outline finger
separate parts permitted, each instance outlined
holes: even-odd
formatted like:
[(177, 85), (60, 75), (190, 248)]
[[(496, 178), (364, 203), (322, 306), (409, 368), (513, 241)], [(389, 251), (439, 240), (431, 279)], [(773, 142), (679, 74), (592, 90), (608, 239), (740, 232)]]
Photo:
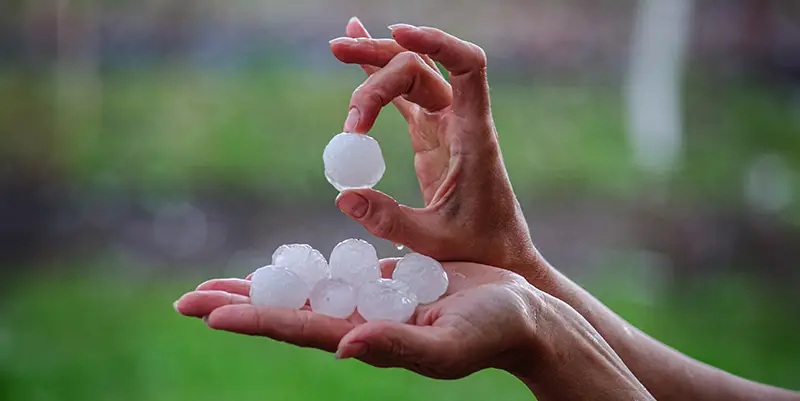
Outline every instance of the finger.
[(381, 277), (387, 279), (391, 279), (396, 265), (400, 258), (385, 258), (380, 260)]
[(422, 209), (416, 209), (401, 205), (387, 195), (371, 189), (346, 190), (337, 196), (336, 205), (340, 210), (360, 223), (371, 233), (376, 236), (413, 249), (420, 249), (416, 245), (427, 243), (433, 238), (429, 235), (440, 227), (438, 215), (434, 213), (429, 213)]
[(445, 69), (449, 71), (450, 81), (457, 95), (453, 101), (453, 110), (465, 116), (471, 116), (474, 112), (488, 115), (490, 106), (489, 101), (489, 91), (486, 76), (486, 65), (487, 61), (485, 53), (480, 47), (472, 43), (462, 40), (435, 28), (423, 27), (417, 27), (405, 24), (397, 24), (389, 27), (395, 40), (400, 46), (414, 52), (428, 55), (434, 60), (442, 64)]
[(252, 277), (254, 273), (255, 272), (252, 272), (246, 276), (245, 280), (247, 281), (251, 281)]
[[(348, 37), (355, 38), (372, 38), (366, 28), (363, 24), (358, 18), (354, 16), (349, 21), (346, 28), (346, 33)], [(421, 55), (423, 60), (424, 61), (441, 75), (438, 68), (433, 60), (429, 56), (425, 55)], [(400, 49), (397, 53), (407, 50), (398, 45), (397, 47)]]
[(174, 305), (177, 312), (186, 316), (197, 317), (207, 316), (216, 309), (224, 306), (238, 304), (247, 304), (251, 301), (248, 297), (223, 291), (194, 291), (183, 295)]
[(330, 41), (331, 52), (340, 61), (347, 64), (358, 64), (369, 69), (365, 71), (369, 74), (376, 72), (382, 67), (385, 67), (395, 56), (408, 50), (399, 45), (394, 39), (373, 39), (365, 37), (352, 38), (350, 37), (340, 37)]
[[(348, 22), (346, 29), (346, 33), (349, 38), (371, 38), (371, 36), (359, 19), (354, 16)], [(406, 100), (399, 97), (392, 100), (392, 102), (404, 118), (408, 121), (413, 117), (415, 106)], [(367, 75), (371, 75), (379, 70), (380, 68), (366, 64), (361, 64), (361, 67)], [(332, 40), (332, 52), (334, 46)]]
[[(367, 62), (362, 63), (362, 67), (369, 74), (378, 70), (375, 67), (384, 67), (392, 57), (407, 50), (401, 46), (393, 39), (373, 39), (361, 22), (354, 16), (348, 23), (346, 30), (347, 38), (338, 38), (331, 41), (332, 44), (336, 42), (338, 46), (331, 46), (335, 54), (338, 52), (333, 48), (336, 47), (345, 54), (349, 51), (364, 53), (370, 51), (374, 51), (385, 57), (379, 58), (377, 63)], [(423, 61), (441, 75), (435, 63), (429, 56), (421, 54)], [(368, 39), (370, 40), (347, 40), (345, 39)]]
[(209, 291), (214, 290), (219, 291), (223, 291), (244, 296), (249, 296), (250, 286), (250, 281), (236, 278), (227, 278), (225, 279), (215, 279), (209, 280), (199, 285), (196, 289), (196, 291)]
[(429, 326), (417, 326), (385, 321), (374, 321), (358, 326), (344, 336), (339, 343), (335, 356), (340, 359), (355, 358), (379, 367), (402, 367), (416, 370), (420, 365), (445, 364), (453, 357), (452, 349), (453, 345), (443, 340), (443, 334), (446, 329)]
[[(371, 38), (371, 36), (365, 27), (357, 17), (353, 16), (348, 22), (346, 26), (346, 35), (350, 38)], [(367, 65), (361, 65), (362, 68), (367, 75), (370, 75), (378, 70), (378, 68), (373, 66)], [(333, 45), (332, 48), (333, 51)]]
[(263, 336), (303, 347), (311, 347), (334, 352), (343, 336), (353, 329), (353, 324), (346, 320), (335, 318), (305, 310), (295, 310), (283, 308), (263, 307), (258, 307), (251, 305), (231, 305), (216, 309), (208, 316), (207, 323), (210, 328), (243, 334)]
[(450, 105), (452, 101), (453, 94), (449, 84), (422, 61), (418, 54), (411, 52), (404, 52), (394, 57), (386, 66), (367, 78), (367, 80), (352, 93), (350, 104), (350, 111), (344, 127), (346, 132), (366, 133), (371, 129), (381, 109), (395, 98), (400, 96), (430, 111), (437, 111)]

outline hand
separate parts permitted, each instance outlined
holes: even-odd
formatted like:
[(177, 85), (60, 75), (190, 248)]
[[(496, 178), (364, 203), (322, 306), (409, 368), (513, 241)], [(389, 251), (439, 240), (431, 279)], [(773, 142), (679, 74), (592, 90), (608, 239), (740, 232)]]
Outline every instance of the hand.
[[(238, 333), (263, 336), (305, 347), (312, 347), (336, 353), (337, 359), (355, 358), (378, 367), (402, 367), (432, 378), (457, 379), (486, 368), (505, 369), (523, 380), (540, 399), (555, 397), (562, 399), (615, 399), (621, 395), (647, 394), (606, 343), (583, 318), (565, 304), (531, 286), (520, 276), (505, 270), (472, 263), (444, 263), (451, 283), (444, 297), (432, 304), (420, 306), (408, 324), (380, 321), (365, 322), (356, 312), (347, 319), (332, 318), (312, 311), (306, 306), (300, 310), (254, 306), (249, 304), (249, 280), (217, 279), (201, 284), (195, 291), (185, 294), (175, 304), (176, 311), (187, 316), (202, 317), (210, 328)], [(395, 260), (383, 260), (382, 267), (384, 277), (390, 277)]]
[[(356, 358), (379, 367), (403, 367), (433, 378), (459, 378), (481, 369), (509, 365), (514, 357), (514, 350), (526, 341), (530, 324), (529, 308), (525, 303), (524, 289), (530, 286), (519, 276), (508, 271), (470, 263), (445, 263), (451, 283), (445, 296), (437, 302), (419, 307), (409, 324), (380, 321), (366, 322), (357, 312), (347, 319), (339, 319), (312, 312), (307, 304), (302, 310), (278, 308), (258, 307), (249, 304), (249, 280), (221, 279), (208, 281), (176, 301), (176, 310), (185, 315), (199, 317), (207, 316), (206, 323), (212, 328), (246, 334), (259, 335), (305, 347), (312, 347), (336, 353), (337, 358)], [(390, 277), (396, 261), (390, 259), (382, 261), (383, 277)]]
[[(481, 48), (436, 29), (399, 24), (391, 27), (394, 39), (371, 39), (360, 21), (354, 18), (346, 25), (349, 37), (331, 40), (331, 51), (342, 62), (361, 65), (370, 77), (353, 92), (344, 130), (365, 134), (371, 129), (382, 107), (392, 101), (408, 123), (416, 171), (426, 207), (418, 209), (402, 206), (385, 194), (369, 189), (345, 191), (337, 199), (337, 207), (364, 225), (374, 235), (406, 246), (415, 251), (446, 261), (467, 261), (502, 266), (523, 275), (536, 285), (547, 267), (534, 248), (523, 214), (514, 194), (503, 163), (491, 114), (486, 73), (486, 57)], [(449, 72), (449, 84), (436, 68), (433, 60), (442, 64)]]

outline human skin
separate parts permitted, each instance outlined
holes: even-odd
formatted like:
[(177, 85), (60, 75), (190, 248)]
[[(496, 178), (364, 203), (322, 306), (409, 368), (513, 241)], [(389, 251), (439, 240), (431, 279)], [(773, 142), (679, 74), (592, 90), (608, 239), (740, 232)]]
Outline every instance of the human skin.
[[(599, 334), (576, 312), (566, 304), (537, 289), (520, 276), (507, 270), (472, 263), (452, 262), (442, 264), (450, 277), (449, 289), (439, 301), (419, 307), (408, 323), (377, 321), (366, 322), (356, 312), (345, 320), (312, 312), (307, 304), (302, 310), (253, 306), (249, 299), (250, 281), (241, 279), (216, 279), (201, 284), (197, 289), (182, 296), (175, 304), (175, 310), (184, 315), (203, 318), (209, 327), (238, 333), (263, 336), (305, 347), (312, 347), (336, 353), (337, 359), (355, 358), (378, 367), (401, 367), (436, 379), (457, 379), (487, 368), (506, 370), (524, 382), (540, 400), (649, 400), (653, 399)], [(383, 277), (390, 277), (397, 260), (383, 260), (382, 266)]]
[[(343, 192), (337, 199), (337, 206), (375, 235), (444, 261), (453, 260), (477, 262), (502, 267), (518, 273), (536, 287), (571, 306), (596, 329), (649, 391), (659, 400), (800, 400), (800, 394), (746, 380), (694, 360), (642, 333), (550, 265), (534, 246), (504, 166), (490, 106), (485, 53), (478, 47), (433, 28), (401, 24), (390, 26), (393, 39), (371, 39), (361, 22), (354, 18), (346, 26), (347, 37), (331, 40), (331, 51), (341, 62), (361, 65), (370, 77), (353, 92), (344, 131), (367, 133), (383, 107), (392, 102), (406, 119), (415, 156), (415, 168), (425, 202), (424, 208), (412, 208), (399, 204), (386, 195), (370, 189)], [(449, 84), (431, 66), (431, 59), (440, 63), (449, 71)]]

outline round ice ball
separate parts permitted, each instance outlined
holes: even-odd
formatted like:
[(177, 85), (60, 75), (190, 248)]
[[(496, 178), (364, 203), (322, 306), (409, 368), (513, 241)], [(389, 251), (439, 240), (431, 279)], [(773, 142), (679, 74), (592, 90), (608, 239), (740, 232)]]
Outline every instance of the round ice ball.
[(305, 304), (309, 294), (309, 290), (306, 284), (298, 275), (287, 269), (282, 267), (269, 265), (258, 269), (254, 272), (251, 278), (250, 296), (252, 305), (263, 306), (280, 307), (294, 309), (299, 309)]
[(408, 321), (414, 313), (418, 303), (416, 296), (405, 283), (396, 280), (388, 279), (377, 279), (365, 283), (358, 289), (358, 297), (357, 308), (359, 312), (367, 321), (376, 320), (386, 320), (404, 323)]
[(325, 148), (323, 153), (324, 169), (326, 178), (337, 190), (342, 191), (347, 189), (372, 188), (382, 177), (385, 171), (385, 164), (379, 144), (374, 138), (364, 134), (340, 133), (332, 138)]
[(341, 242), (335, 246), (330, 256), (330, 277), (340, 279), (348, 283), (357, 288), (364, 282), (377, 279), (381, 277), (379, 261), (375, 248), (367, 241), (359, 239), (348, 239)]
[(299, 276), (307, 285), (309, 289), (313, 289), (318, 281), (329, 276), (329, 269), (328, 264), (323, 255), (318, 251), (309, 245), (305, 244), (288, 244), (278, 247), (272, 256), (272, 265), (286, 268)]
[(406, 283), (417, 297), (420, 303), (424, 304), (436, 301), (446, 292), (449, 282), (447, 274), (440, 263), (434, 259), (418, 253), (408, 253), (399, 261), (398, 261), (392, 275), (393, 279)]
[(357, 301), (355, 289), (345, 281), (337, 279), (322, 279), (313, 289), (310, 296), (310, 303), (312, 311), (333, 317), (340, 318), (345, 318), (351, 315), (355, 310)]

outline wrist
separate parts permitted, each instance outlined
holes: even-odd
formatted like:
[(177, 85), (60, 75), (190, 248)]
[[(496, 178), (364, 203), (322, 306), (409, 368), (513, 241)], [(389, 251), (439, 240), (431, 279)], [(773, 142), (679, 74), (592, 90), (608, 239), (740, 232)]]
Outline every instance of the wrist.
[(508, 351), (505, 363), (501, 368), (516, 377), (533, 390), (542, 371), (547, 370), (551, 359), (542, 357), (553, 353), (553, 347), (547, 333), (540, 333), (539, 319), (548, 313), (544, 304), (544, 294), (529, 283), (520, 281), (519, 285), (513, 290), (517, 293), (519, 299), (524, 302), (523, 312), (524, 328), (517, 344)]
[(559, 274), (557, 270), (549, 264), (541, 254), (533, 246), (522, 255), (513, 258), (504, 265), (500, 265), (507, 269), (515, 272), (524, 277), (526, 281), (538, 289), (552, 295), (555, 291), (557, 287)]
[(513, 351), (513, 357), (504, 369), (519, 379), (540, 399), (584, 399), (613, 400), (623, 398), (650, 400), (649, 394), (597, 331), (578, 313), (568, 305), (528, 284), (523, 296), (528, 304), (527, 328), (524, 338)]

